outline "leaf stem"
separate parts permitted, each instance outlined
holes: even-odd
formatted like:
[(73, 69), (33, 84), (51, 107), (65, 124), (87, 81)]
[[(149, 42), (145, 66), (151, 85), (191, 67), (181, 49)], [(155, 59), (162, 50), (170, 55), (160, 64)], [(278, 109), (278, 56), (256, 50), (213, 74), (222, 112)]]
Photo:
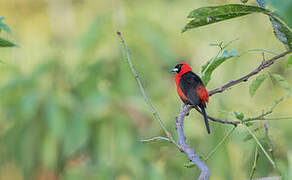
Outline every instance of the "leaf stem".
[(253, 138), (264, 153), (265, 155), (273, 166), (275, 169), (275, 166), (276, 168), (275, 163), (263, 147), (261, 143), (260, 143), (258, 139), (253, 132), (249, 129), (245, 123), (243, 123), (244, 126), (249, 133)]
[(254, 161), (251, 172), (249, 179), (249, 180), (253, 180), (252, 179), (256, 170), (257, 162), (257, 161), (259, 157), (258, 150), (258, 146), (256, 146), (255, 151)]
[(223, 138), (211, 152), (209, 153), (205, 159), (206, 162), (219, 148), (226, 140), (233, 132), (237, 126), (233, 126), (227, 133)]

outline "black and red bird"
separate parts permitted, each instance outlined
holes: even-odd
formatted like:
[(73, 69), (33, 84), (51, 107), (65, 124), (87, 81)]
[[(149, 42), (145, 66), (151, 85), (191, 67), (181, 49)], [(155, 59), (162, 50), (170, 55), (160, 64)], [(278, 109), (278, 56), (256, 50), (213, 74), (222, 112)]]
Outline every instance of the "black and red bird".
[(209, 99), (209, 95), (202, 81), (199, 76), (194, 73), (188, 64), (184, 63), (178, 63), (171, 71), (177, 73), (174, 79), (177, 87), (177, 92), (184, 104), (189, 104), (194, 106), (199, 107), (203, 115), (208, 134), (210, 134), (210, 130), (206, 112), (205, 109)]

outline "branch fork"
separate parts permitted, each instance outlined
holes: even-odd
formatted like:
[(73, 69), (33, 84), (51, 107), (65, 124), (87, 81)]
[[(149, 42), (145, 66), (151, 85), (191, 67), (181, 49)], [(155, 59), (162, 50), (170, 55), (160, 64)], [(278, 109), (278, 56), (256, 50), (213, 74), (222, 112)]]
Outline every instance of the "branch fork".
[(187, 156), (190, 162), (191, 162), (198, 167), (201, 171), (201, 173), (198, 179), (199, 180), (208, 180), (210, 175), (210, 172), (208, 166), (201, 160), (199, 158), (192, 147), (191, 149), (186, 142), (186, 138), (184, 134), (184, 119), (185, 117), (189, 112), (192, 108), (192, 106), (188, 105), (182, 105), (179, 112), (179, 116), (176, 119), (176, 126), (178, 138), (178, 140), (177, 144), (179, 145), (180, 149), (180, 151), (185, 153)]

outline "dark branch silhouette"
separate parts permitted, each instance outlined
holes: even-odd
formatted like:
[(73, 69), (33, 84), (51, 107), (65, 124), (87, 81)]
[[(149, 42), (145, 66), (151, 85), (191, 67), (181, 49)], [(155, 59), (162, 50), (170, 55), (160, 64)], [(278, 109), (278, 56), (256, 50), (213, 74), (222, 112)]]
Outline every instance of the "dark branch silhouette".
[(215, 94), (220, 93), (233, 86), (242, 82), (244, 82), (248, 81), (249, 78), (257, 74), (262, 70), (274, 64), (274, 62), (282, 57), (283, 57), (292, 52), (292, 50), (289, 50), (275, 56), (268, 60), (263, 60), (261, 64), (255, 69), (251, 72), (244, 76), (236, 80), (231, 81), (222, 86), (222, 87), (214, 89), (214, 90), (209, 91), (209, 96), (211, 96)]

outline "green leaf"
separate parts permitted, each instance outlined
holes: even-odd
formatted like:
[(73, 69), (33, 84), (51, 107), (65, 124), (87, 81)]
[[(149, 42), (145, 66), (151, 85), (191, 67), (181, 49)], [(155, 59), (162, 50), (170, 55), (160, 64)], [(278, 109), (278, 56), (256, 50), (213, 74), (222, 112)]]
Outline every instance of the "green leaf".
[(255, 78), (257, 79), (254, 79), (249, 87), (249, 92), (251, 97), (253, 97), (258, 88), (259, 88), (264, 81), (267, 77), (267, 74), (263, 74), (259, 75)]
[(15, 44), (11, 42), (0, 37), (0, 47), (12, 47), (17, 46)]
[[(275, 33), (276, 38), (282, 42), (286, 48), (287, 49), (291, 49), (292, 47), (292, 32), (288, 25), (277, 15), (277, 14), (273, 13), (269, 15), (270, 20), (272, 24), (274, 35)], [(256, 0), (256, 2), (260, 7), (265, 8), (266, 4), (264, 0)], [(279, 3), (282, 4), (286, 4), (284, 3)]]
[(208, 60), (201, 68), (201, 73), (203, 73), (212, 61), (214, 58), (212, 58)]
[(193, 10), (188, 16), (188, 18), (194, 18), (183, 28), (182, 32), (184, 32), (190, 29), (210, 24), (242, 16), (247, 15), (253, 13), (258, 13), (271, 14), (271, 12), (270, 11), (260, 7), (247, 5), (237, 4), (227, 4), (229, 5), (216, 6), (208, 7), (204, 7)]
[(280, 2), (279, 4), (280, 1), (278, 0), (268, 0), (267, 3), (269, 6), (274, 8), (281, 17), (283, 17), (283, 21), (284, 19), (286, 23), (287, 23), (289, 27), (292, 27), (292, 16), (291, 11), (292, 5), (291, 0), (281, 0), (281, 4)]
[(286, 62), (285, 67), (288, 68), (291, 66), (292, 66), (292, 55), (290, 56), (289, 56)]
[(285, 88), (286, 92), (286, 98), (289, 98), (291, 94), (291, 89), (289, 84), (285, 79), (285, 78), (278, 74), (272, 74), (272, 76), (278, 83), (278, 84), (284, 88)]
[(244, 114), (241, 112), (236, 118), (240, 120), (243, 120), (244, 118)]
[(207, 85), (211, 78), (211, 76), (214, 70), (218, 67), (224, 62), (228, 59), (232, 58), (230, 57), (238, 56), (238, 54), (235, 50), (231, 50), (229, 54), (227, 50), (225, 50), (220, 57), (215, 58), (217, 59), (212, 60), (212, 59), (207, 62), (202, 68), (202, 71), (206, 70), (205, 71), (202, 77), (202, 81), (204, 82), (205, 86)]
[[(220, 49), (217, 55), (206, 62), (201, 68), (201, 72), (202, 74), (205, 70), (213, 60), (217, 58), (220, 53), (232, 43), (237, 40), (239, 39), (234, 39), (230, 41), (227, 41), (229, 42), (223, 44), (223, 41), (222, 41), (218, 43), (212, 43), (208, 45), (212, 46), (216, 46), (220, 48)], [(238, 52), (234, 49), (231, 49), (230, 53), (229, 54), (225, 52), (223, 52), (222, 56), (226, 56), (226, 54), (230, 56), (230, 55), (239, 56)]]
[(254, 124), (254, 122), (247, 122), (244, 124), (248, 127), (255, 125)]
[(283, 43), (285, 45), (286, 49), (292, 49), (292, 32), (290, 28), (275, 14), (274, 14), (270, 16), (270, 20), (272, 24), (273, 27), (273, 31), (277, 39)]
[(241, 111), (240, 115), (238, 112), (233, 112), (235, 117), (240, 120), (243, 120), (244, 119), (244, 115)]
[(268, 15), (272, 24), (275, 36), (279, 40), (285, 45), (286, 49), (292, 49), (292, 32), (290, 28), (286, 24), (278, 15), (264, 8), (265, 6), (264, 1), (256, 1), (261, 7), (239, 4), (231, 4), (219, 6), (205, 7), (199, 8), (192, 11), (187, 17), (192, 19), (182, 30), (182, 33), (190, 29), (195, 28), (206, 25), (211, 24), (230, 19), (246, 15), (253, 13), (262, 13)]
[(196, 166), (191, 162), (186, 163), (188, 164), (184, 164), (184, 167), (188, 168), (192, 168)]

